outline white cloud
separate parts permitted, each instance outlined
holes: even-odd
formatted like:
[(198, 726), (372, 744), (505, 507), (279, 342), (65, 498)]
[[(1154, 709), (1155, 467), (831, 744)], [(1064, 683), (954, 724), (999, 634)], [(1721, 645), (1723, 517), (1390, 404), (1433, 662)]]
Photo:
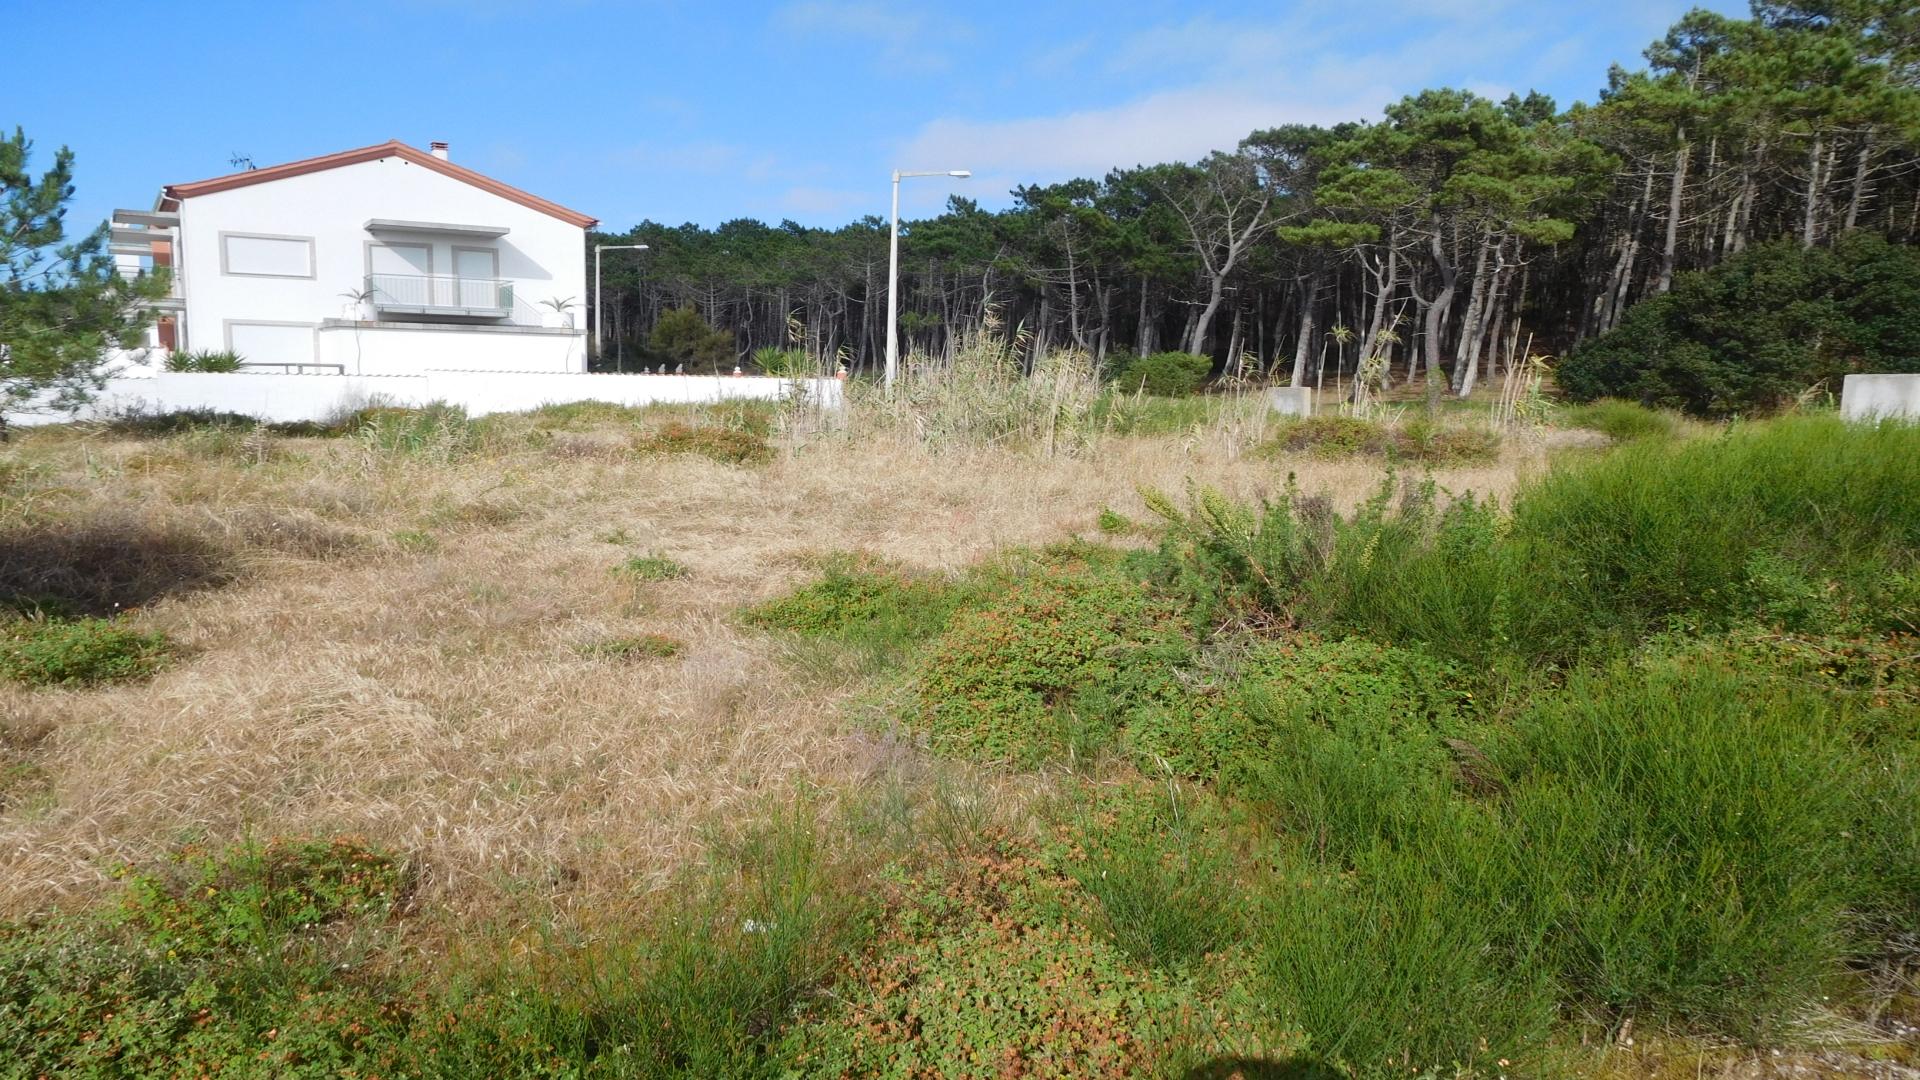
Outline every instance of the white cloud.
[(939, 120), (927, 124), (897, 152), (899, 167), (917, 169), (969, 168), (980, 174), (1001, 174), (1037, 181), (1076, 175), (1101, 176), (1113, 167), (1201, 158), (1212, 150), (1231, 148), (1252, 131), (1285, 123), (1327, 124), (1374, 114), (1393, 96), (1383, 87), (1351, 87), (1336, 96), (1278, 93), (1243, 84), (1217, 84), (1156, 93), (1117, 106), (1005, 121)]

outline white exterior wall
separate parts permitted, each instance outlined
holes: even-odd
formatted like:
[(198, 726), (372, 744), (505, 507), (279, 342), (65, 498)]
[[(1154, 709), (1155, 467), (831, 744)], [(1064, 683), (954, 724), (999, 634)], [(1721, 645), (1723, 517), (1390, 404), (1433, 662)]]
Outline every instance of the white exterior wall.
[(331, 320), (317, 330), (317, 360), (349, 375), (400, 375), (435, 370), (577, 373), (586, 371), (586, 341), (584, 333), (561, 329), (512, 328), (507, 330), (463, 327), (451, 324), (426, 328)]
[[(582, 228), (401, 158), (393, 156), (186, 198), (180, 205), (179, 254), (185, 306), (183, 349), (228, 348), (228, 325), (234, 321), (296, 324), (314, 331), (310, 360), (318, 360), (321, 321), (340, 318), (351, 303), (340, 294), (365, 287), (370, 244), (381, 240), (431, 244), (432, 274), (452, 274), (454, 247), (492, 247), (498, 251), (499, 276), (514, 282), (514, 323), (540, 324), (542, 299), (572, 297), (577, 313), (585, 310), (585, 234)], [(312, 277), (242, 276), (223, 272), (222, 233), (312, 237)], [(500, 237), (369, 233), (365, 222), (377, 218), (508, 228)], [(284, 357), (248, 357), (263, 362)]]
[[(555, 372), (435, 371), (417, 375), (337, 375), (246, 372), (228, 374), (174, 373), (112, 379), (81, 417), (139, 412), (153, 414), (202, 409), (246, 415), (273, 422), (321, 420), (374, 401), (399, 406), (418, 406), (441, 401), (462, 407), (472, 416), (530, 410), (546, 404), (596, 401), (635, 406), (663, 403), (708, 403), (730, 399), (782, 400), (798, 393), (831, 409), (841, 406), (843, 385), (836, 379), (791, 380), (760, 377), (715, 377)], [(8, 422), (25, 426), (62, 422), (64, 415), (14, 414)]]
[(1849, 374), (1844, 377), (1841, 401), (1841, 415), (1850, 420), (1904, 419), (1920, 421), (1920, 374)]

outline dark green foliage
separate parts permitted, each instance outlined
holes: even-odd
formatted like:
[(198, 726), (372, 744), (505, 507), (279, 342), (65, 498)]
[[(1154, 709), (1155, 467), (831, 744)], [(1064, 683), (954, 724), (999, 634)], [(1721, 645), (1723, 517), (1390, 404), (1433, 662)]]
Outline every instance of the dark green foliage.
[(137, 631), (114, 619), (82, 618), (78, 619), (24, 619), (0, 624), (0, 678), (35, 686), (83, 686), (144, 678), (156, 672), (165, 662), (171, 649), (164, 634)]
[(108, 431), (121, 435), (152, 436), (170, 435), (207, 429), (227, 429), (250, 430), (260, 425), (255, 418), (242, 414), (205, 409), (187, 409), (162, 413), (132, 412), (122, 413), (104, 421), (102, 426)]
[(1182, 352), (1165, 352), (1144, 356), (1126, 357), (1116, 362), (1112, 377), (1118, 389), (1128, 392), (1142, 391), (1154, 396), (1179, 397), (1194, 394), (1211, 374), (1213, 364), (1210, 358)]
[(669, 367), (684, 366), (688, 374), (717, 374), (732, 368), (737, 360), (733, 333), (711, 328), (692, 307), (678, 307), (663, 312), (656, 323), (648, 342), (651, 354)]
[(119, 275), (108, 247), (109, 229), (104, 222), (79, 236), (69, 234), (66, 216), (74, 190), (74, 154), (64, 146), (54, 154), (51, 166), (36, 178), (30, 168), (33, 144), (17, 126), (11, 137), (0, 136), (0, 353), (0, 437), (6, 433), (6, 413), (24, 410), (69, 410), (85, 403), (105, 381), (100, 358), (111, 349), (136, 347), (154, 315), (145, 302), (165, 295), (170, 282), (165, 271), (141, 274), (133, 281)]
[(1789, 239), (1762, 245), (1707, 271), (1680, 275), (1671, 292), (1631, 307), (1616, 329), (1581, 346), (1558, 369), (1559, 384), (1578, 401), (1613, 396), (1711, 418), (1776, 410), (1821, 381), (1837, 392), (1839, 378), (1849, 372), (1900, 372), (1920, 369), (1920, 331), (1910, 314), (1920, 306), (1920, 253), (1865, 232), (1844, 235), (1832, 247), (1807, 249)]
[(1649, 408), (1634, 402), (1612, 399), (1602, 399), (1591, 403), (1570, 407), (1559, 413), (1556, 419), (1563, 426), (1599, 431), (1618, 441), (1646, 438), (1668, 438), (1678, 434), (1679, 422), (1674, 414)]
[(165, 364), (166, 370), (170, 372), (205, 373), (228, 373), (238, 371), (244, 358), (230, 350), (197, 350), (170, 352)]

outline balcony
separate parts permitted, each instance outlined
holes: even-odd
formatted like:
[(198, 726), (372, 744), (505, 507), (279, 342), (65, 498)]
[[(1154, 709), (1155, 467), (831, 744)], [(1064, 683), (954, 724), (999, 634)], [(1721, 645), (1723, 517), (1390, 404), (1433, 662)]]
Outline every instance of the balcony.
[(509, 318), (514, 308), (513, 284), (508, 280), (440, 275), (372, 274), (366, 276), (366, 290), (377, 315), (410, 315), (443, 318), (501, 320)]

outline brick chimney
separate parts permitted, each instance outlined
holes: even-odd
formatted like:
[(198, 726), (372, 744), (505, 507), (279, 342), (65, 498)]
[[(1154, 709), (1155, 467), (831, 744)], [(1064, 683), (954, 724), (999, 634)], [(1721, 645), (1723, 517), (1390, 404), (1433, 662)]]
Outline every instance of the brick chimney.
[(443, 160), (450, 160), (449, 145), (446, 141), (434, 141), (430, 143), (430, 153), (434, 156)]

